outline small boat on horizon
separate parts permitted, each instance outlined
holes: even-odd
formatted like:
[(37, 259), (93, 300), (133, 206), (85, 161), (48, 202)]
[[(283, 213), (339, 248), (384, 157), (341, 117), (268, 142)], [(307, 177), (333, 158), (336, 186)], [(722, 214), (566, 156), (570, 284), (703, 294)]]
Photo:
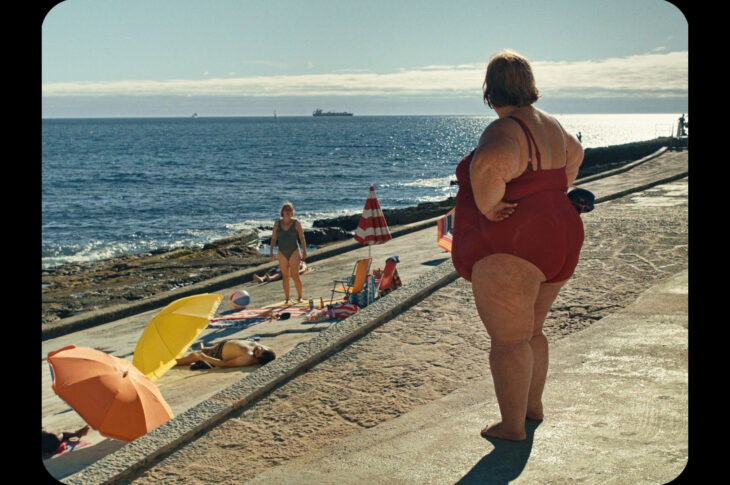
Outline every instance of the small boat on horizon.
[(313, 116), (317, 117), (318, 116), (353, 116), (353, 113), (347, 112), (324, 112), (320, 109), (318, 108), (313, 112)]

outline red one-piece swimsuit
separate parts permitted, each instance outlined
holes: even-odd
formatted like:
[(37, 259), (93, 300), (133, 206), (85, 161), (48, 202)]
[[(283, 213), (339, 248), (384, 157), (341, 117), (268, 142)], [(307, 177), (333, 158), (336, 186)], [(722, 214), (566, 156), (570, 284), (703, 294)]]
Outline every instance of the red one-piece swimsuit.
[(462, 277), (470, 281), (473, 263), (491, 254), (504, 253), (520, 257), (532, 263), (542, 271), (547, 282), (558, 282), (566, 280), (572, 275), (577, 265), (584, 238), (584, 229), (580, 216), (567, 197), (567, 179), (565, 167), (543, 170), (541, 166), (541, 156), (530, 130), (523, 122), (514, 116), (509, 116), (518, 123), (526, 134), (530, 161), (532, 157), (532, 144), (535, 149), (538, 170), (532, 170), (529, 162), (526, 170), (518, 177), (507, 183), (503, 201), (517, 203), (515, 210), (507, 219), (497, 222), (488, 221), (478, 208), (474, 200), (470, 177), (470, 165), (473, 152), (464, 157), (457, 166), (456, 175), (459, 184), (454, 221), (452, 260), (455, 268)]

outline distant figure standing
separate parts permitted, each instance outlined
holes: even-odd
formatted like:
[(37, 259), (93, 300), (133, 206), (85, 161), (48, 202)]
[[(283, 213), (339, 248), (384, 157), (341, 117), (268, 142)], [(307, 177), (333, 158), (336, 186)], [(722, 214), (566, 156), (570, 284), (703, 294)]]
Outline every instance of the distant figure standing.
[[(275, 222), (270, 245), (270, 260), (274, 259), (273, 253), (274, 247), (278, 245), (278, 258), (281, 270), (282, 280), (286, 303), (290, 301), (290, 277), (294, 280), (299, 302), (303, 299), (302, 283), (297, 269), (292, 272), (291, 268), (299, 268), (302, 260), (306, 259), (306, 242), (302, 227), (299, 221), (293, 218), (294, 214), (294, 208), (290, 202), (285, 202), (282, 207), (280, 213), (282, 217)], [(301, 244), (301, 253), (298, 243)]]
[(685, 131), (686, 121), (685, 116), (683, 113), (679, 119), (678, 124), (677, 135), (678, 137), (686, 135)]
[(582, 144), (582, 136), (581, 132), (578, 132), (577, 136), (578, 142)]

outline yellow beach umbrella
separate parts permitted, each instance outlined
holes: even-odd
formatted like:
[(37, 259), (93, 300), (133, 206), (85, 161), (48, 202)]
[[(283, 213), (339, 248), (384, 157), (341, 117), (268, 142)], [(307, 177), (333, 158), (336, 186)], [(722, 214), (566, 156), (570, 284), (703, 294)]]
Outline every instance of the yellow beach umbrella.
[(209, 325), (209, 320), (214, 314), (223, 297), (219, 294), (201, 294), (180, 299), (171, 303), (157, 314), (148, 325), (140, 338), (134, 352), (133, 365), (154, 382), (176, 364), (176, 359), (181, 357), (200, 334)]

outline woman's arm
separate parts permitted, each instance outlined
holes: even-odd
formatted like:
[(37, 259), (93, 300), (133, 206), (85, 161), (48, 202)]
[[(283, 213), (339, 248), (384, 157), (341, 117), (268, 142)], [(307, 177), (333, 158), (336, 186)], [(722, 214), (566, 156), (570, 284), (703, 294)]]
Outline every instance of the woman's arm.
[(296, 221), (296, 227), (298, 232), (300, 244), (301, 244), (302, 252), (301, 258), (302, 260), (306, 258), (307, 254), (306, 249), (306, 242), (302, 227), (299, 221)]
[(273, 250), (276, 244), (277, 240), (277, 232), (279, 221), (278, 219), (273, 226), (272, 235), (270, 242), (270, 259), (273, 260), (274, 258), (273, 254)]
[(566, 146), (566, 174), (568, 183), (568, 187), (572, 185), (577, 177), (579, 170), (584, 158), (584, 150), (581, 144), (575, 136), (567, 133), (563, 129)]
[(489, 220), (496, 221), (502, 220), (511, 215), (516, 205), (502, 201), (507, 184), (519, 170), (520, 154), (520, 144), (499, 122), (495, 122), (486, 129), (472, 158), (470, 169), (470, 174), (472, 189), (477, 207)]

